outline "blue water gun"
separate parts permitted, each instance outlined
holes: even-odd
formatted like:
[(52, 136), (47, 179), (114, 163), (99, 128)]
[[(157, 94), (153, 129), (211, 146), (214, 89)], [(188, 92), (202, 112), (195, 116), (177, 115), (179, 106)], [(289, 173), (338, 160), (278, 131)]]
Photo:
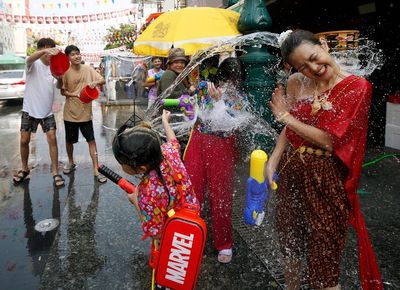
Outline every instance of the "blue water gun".
[[(254, 225), (261, 225), (262, 222), (265, 215), (265, 203), (269, 196), (270, 189), (269, 187), (268, 180), (265, 179), (264, 174), (264, 170), (265, 164), (268, 158), (267, 154), (262, 150), (255, 150), (251, 153), (250, 162), (250, 176), (247, 181), (246, 196), (246, 203), (243, 216), (245, 224)], [(277, 186), (276, 182), (278, 178), (276, 172), (273, 177), (274, 183), (273, 190), (276, 190)]]
[(150, 82), (154, 82), (160, 80), (164, 72), (165, 71), (161, 71), (159, 72), (153, 76), (148, 78), (146, 81), (146, 83)]

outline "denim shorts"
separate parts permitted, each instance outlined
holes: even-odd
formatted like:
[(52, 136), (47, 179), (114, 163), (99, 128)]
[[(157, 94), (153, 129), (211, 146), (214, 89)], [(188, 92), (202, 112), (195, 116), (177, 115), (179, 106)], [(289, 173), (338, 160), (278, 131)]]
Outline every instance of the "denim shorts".
[(23, 111), (22, 113), (21, 120), (21, 124), (20, 131), (23, 132), (27, 132), (36, 133), (38, 125), (40, 124), (42, 128), (43, 132), (47, 132), (51, 130), (55, 130), (56, 128), (56, 122), (53, 114), (45, 118), (40, 119), (30, 116), (29, 113)]

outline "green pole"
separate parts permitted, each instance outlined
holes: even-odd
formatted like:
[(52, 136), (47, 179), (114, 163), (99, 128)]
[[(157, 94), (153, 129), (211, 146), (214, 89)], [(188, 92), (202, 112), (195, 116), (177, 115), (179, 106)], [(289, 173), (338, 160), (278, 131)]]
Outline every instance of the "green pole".
[(238, 2), (240, 1), (238, 0), (229, 0), (227, 6), (228, 7), (232, 6)]
[[(276, 82), (275, 77), (270, 73), (277, 61), (277, 58), (269, 52), (266, 45), (257, 45), (244, 47), (247, 53), (240, 57), (244, 65), (246, 77), (244, 87), (249, 97), (250, 103), (259, 116), (270, 124), (273, 124), (274, 120), (272, 113), (268, 105)], [(238, 26), (239, 31), (244, 34), (248, 34), (256, 32), (267, 31), (272, 25), (272, 21), (265, 4), (265, 0), (245, 0), (242, 12), (239, 19)], [(256, 148), (257, 147), (267, 151), (271, 150), (274, 144), (274, 140), (261, 135), (255, 137)]]

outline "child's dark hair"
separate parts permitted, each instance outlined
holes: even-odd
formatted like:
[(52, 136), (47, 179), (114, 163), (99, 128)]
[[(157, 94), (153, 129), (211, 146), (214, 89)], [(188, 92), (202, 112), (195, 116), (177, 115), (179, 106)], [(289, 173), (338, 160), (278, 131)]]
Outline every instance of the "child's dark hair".
[(54, 40), (50, 38), (41, 38), (37, 43), (37, 47), (38, 49), (45, 48), (52, 48), (56, 46), (56, 44)]
[(151, 62), (155, 62), (153, 61), (158, 60), (162, 61), (161, 57), (155, 56), (154, 55), (151, 59)]
[(317, 45), (321, 45), (321, 42), (319, 40), (312, 32), (304, 30), (299, 29), (294, 31), (283, 41), (283, 42), (280, 47), (282, 57), (285, 62), (289, 63), (288, 59), (290, 55), (298, 46), (304, 42), (307, 42), (311, 44)]
[(219, 65), (216, 76), (215, 77), (217, 81), (220, 81), (225, 82), (230, 81), (234, 83), (236, 85), (241, 85), (244, 80), (244, 74), (243, 67), (239, 59), (232, 57), (228, 57)]
[(74, 45), (70, 45), (66, 47), (64, 51), (67, 56), (72, 52), (75, 51), (79, 53), (80, 53), (80, 49), (76, 46)]
[(161, 141), (160, 136), (146, 123), (130, 128), (125, 125), (120, 128), (114, 138), (112, 148), (114, 156), (121, 165), (126, 164), (134, 168), (141, 166), (147, 166), (149, 171), (157, 169), (163, 158), (161, 150)]

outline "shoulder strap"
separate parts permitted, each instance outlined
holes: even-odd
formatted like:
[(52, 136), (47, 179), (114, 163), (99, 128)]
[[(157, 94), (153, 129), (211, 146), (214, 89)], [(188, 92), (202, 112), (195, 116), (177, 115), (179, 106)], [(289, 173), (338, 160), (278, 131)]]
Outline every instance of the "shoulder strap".
[[(173, 168), (168, 160), (164, 159), (168, 165), (171, 170), (173, 174), (173, 176), (174, 182), (178, 192), (180, 193), (182, 200), (182, 204), (185, 205), (186, 203), (186, 196), (185, 192), (182, 188), (182, 183), (183, 175), (179, 172), (178, 172)], [(160, 169), (164, 182), (163, 182), (169, 196), (169, 191), (165, 182), (166, 179), (167, 181), (167, 173), (163, 170)]]

